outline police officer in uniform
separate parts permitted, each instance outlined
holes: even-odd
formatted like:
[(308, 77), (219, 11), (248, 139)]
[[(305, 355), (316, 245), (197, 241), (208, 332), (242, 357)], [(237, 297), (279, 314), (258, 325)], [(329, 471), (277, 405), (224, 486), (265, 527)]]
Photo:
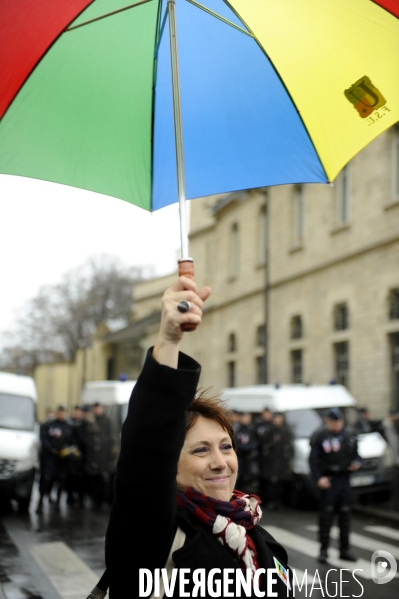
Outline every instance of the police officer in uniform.
[(109, 488), (110, 466), (112, 462), (114, 447), (114, 443), (112, 433), (112, 427), (110, 419), (105, 415), (104, 408), (100, 403), (96, 402), (93, 406), (92, 414), (87, 419), (87, 424), (84, 430), (84, 469), (88, 478), (89, 486), (89, 490), (93, 503), (93, 510), (97, 511), (101, 509), (103, 501), (108, 500), (107, 493), (112, 493), (112, 489)]
[(80, 430), (84, 421), (83, 418), (83, 411), (81, 405), (76, 405), (73, 410), (69, 423), (72, 427), (74, 442), (74, 446), (76, 446), (76, 451), (71, 456), (70, 466), (66, 482), (67, 496), (67, 505), (74, 505), (78, 502), (79, 507), (83, 507), (84, 491), (84, 476), (82, 460), (82, 453), (80, 448), (81, 438), (82, 434)]
[(65, 488), (69, 467), (69, 462), (63, 455), (63, 450), (72, 445), (74, 440), (72, 427), (66, 419), (66, 411), (64, 406), (60, 405), (57, 410), (55, 419), (48, 421), (41, 425), (40, 430), (41, 449), (40, 450), (40, 459), (41, 471), (39, 485), (39, 500), (36, 511), (37, 514), (42, 514), (43, 501), (46, 494), (51, 501), (51, 493), (54, 483), (58, 483), (57, 495), (55, 503), (55, 508), (59, 507), (62, 492)]
[(265, 458), (267, 462), (269, 458), (268, 454), (265, 456), (265, 451), (266, 440), (268, 439), (273, 428), (273, 412), (266, 405), (259, 416), (255, 420), (254, 424), (256, 433), (259, 443), (258, 457), (259, 461), (259, 494), (264, 505), (269, 504), (271, 500), (270, 493), (271, 486), (270, 485), (270, 478), (267, 465), (265, 463)]
[(250, 412), (244, 412), (241, 416), (241, 421), (235, 432), (237, 450), (238, 466), (237, 488), (243, 488), (247, 493), (252, 491), (252, 486), (257, 482), (258, 476), (257, 468), (258, 464), (258, 458), (257, 454), (258, 448), (258, 439), (252, 421), (252, 416)]
[(351, 496), (350, 473), (358, 470), (361, 466), (361, 459), (358, 454), (356, 437), (345, 426), (342, 412), (337, 408), (331, 408), (327, 414), (324, 427), (316, 430), (311, 439), (311, 450), (309, 458), (309, 462), (312, 474), (321, 493), (319, 512), (319, 539), (321, 546), (318, 561), (326, 564), (328, 556), (327, 552), (329, 543), (330, 531), (336, 511), (338, 513), (340, 533), (340, 559), (351, 561), (357, 560), (350, 548), (349, 544)]
[(293, 435), (290, 427), (286, 424), (283, 412), (274, 412), (272, 420), (272, 427), (264, 435), (261, 439), (260, 452), (260, 466), (261, 484), (261, 495), (262, 501), (265, 501), (265, 490), (267, 493), (268, 499), (266, 507), (269, 511), (279, 510), (282, 503), (285, 483), (291, 476), (294, 453)]

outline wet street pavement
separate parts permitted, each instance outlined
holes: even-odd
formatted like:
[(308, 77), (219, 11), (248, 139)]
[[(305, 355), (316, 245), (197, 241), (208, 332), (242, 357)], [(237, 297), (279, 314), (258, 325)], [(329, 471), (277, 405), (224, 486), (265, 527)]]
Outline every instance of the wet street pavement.
[[(85, 599), (96, 582), (104, 571), (104, 540), (109, 511), (106, 507), (103, 511), (92, 511), (88, 500), (84, 508), (66, 506), (65, 498), (57, 512), (54, 504), (45, 506), (41, 515), (36, 515), (35, 508), (37, 497), (34, 493), (29, 514), (21, 514), (15, 509), (4, 509), (0, 514), (0, 599)], [(48, 560), (49, 555), (55, 560), (60, 562), (59, 568)], [(47, 552), (43, 556), (43, 549)]]
[[(20, 514), (14, 509), (3, 511), (0, 515), (0, 599), (85, 599), (104, 570), (104, 538), (109, 514), (108, 507), (98, 512), (91, 511), (89, 502), (84, 508), (70, 507), (63, 502), (58, 513), (52, 505), (46, 505), (41, 516), (35, 515), (35, 496), (29, 514)], [(382, 565), (375, 569), (380, 583), (373, 582), (371, 560), (373, 553), (378, 550), (387, 552), (394, 566), (399, 560), (399, 523), (385, 518), (375, 517), (368, 514), (354, 513), (351, 537), (353, 551), (359, 559), (356, 563), (339, 561), (338, 542), (338, 531), (334, 528), (332, 532), (333, 539), (329, 553), (329, 563), (322, 565), (317, 562), (319, 546), (317, 542), (317, 513), (312, 510), (296, 510), (283, 508), (276, 512), (264, 512), (261, 524), (287, 549), (290, 564), (300, 584), (304, 581), (301, 592), (297, 587), (295, 595), (299, 597), (364, 597), (368, 599), (397, 599), (399, 595), (399, 576), (384, 584), (384, 577), (389, 577), (390, 566), (386, 557), (378, 558)]]

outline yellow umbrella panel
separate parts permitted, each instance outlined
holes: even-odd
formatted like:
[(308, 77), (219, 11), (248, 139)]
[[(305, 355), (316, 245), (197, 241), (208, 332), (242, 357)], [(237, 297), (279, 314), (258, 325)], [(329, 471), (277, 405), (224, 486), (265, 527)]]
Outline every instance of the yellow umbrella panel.
[[(346, 163), (361, 149), (382, 132), (399, 120), (399, 18), (371, 0), (325, 0), (318, 2), (311, 0), (262, 0), (231, 0), (229, 4), (245, 23), (274, 65), (296, 106), (312, 140), (329, 179), (333, 180)], [(387, 6), (395, 4), (388, 1)]]

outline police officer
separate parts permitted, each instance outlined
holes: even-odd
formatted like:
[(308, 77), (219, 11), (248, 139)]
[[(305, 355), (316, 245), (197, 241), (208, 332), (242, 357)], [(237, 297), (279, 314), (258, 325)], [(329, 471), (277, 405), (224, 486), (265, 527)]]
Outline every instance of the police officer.
[(58, 483), (57, 495), (55, 505), (58, 509), (60, 502), (61, 494), (65, 487), (69, 466), (69, 462), (63, 455), (62, 450), (72, 445), (74, 440), (72, 427), (66, 419), (66, 411), (64, 406), (60, 405), (56, 412), (55, 419), (48, 421), (41, 425), (40, 430), (41, 449), (40, 452), (40, 461), (41, 471), (39, 485), (39, 501), (37, 506), (36, 513), (40, 514), (42, 511), (44, 496), (48, 495), (50, 501), (50, 496), (54, 483)]
[(263, 503), (265, 500), (265, 491), (268, 495), (268, 500), (265, 507), (270, 511), (278, 510), (282, 503), (285, 482), (290, 478), (292, 470), (292, 464), (294, 456), (294, 439), (290, 427), (286, 424), (283, 412), (274, 412), (272, 419), (272, 427), (261, 437), (260, 454), (260, 464), (261, 496)]
[(273, 413), (269, 407), (265, 406), (259, 416), (255, 418), (254, 424), (257, 436), (260, 440), (265, 434), (265, 433), (269, 432), (273, 425)]
[(327, 552), (329, 543), (330, 529), (333, 522), (335, 513), (338, 512), (340, 533), (340, 559), (351, 561), (357, 560), (350, 548), (349, 544), (351, 496), (350, 473), (361, 468), (361, 459), (358, 454), (356, 437), (344, 425), (343, 413), (337, 408), (331, 408), (327, 414), (324, 427), (316, 430), (311, 439), (311, 450), (309, 458), (309, 462), (312, 474), (321, 493), (319, 512), (319, 539), (321, 546), (318, 561), (326, 564), (328, 556)]
[(258, 441), (252, 420), (252, 414), (249, 412), (243, 412), (241, 416), (241, 421), (235, 433), (238, 463), (238, 474), (236, 487), (245, 490), (245, 492), (252, 492), (252, 485), (257, 484), (258, 474), (257, 470), (258, 462), (258, 458), (257, 454), (258, 448)]
[(82, 434), (80, 430), (83, 422), (83, 410), (81, 405), (75, 405), (69, 422), (72, 428), (75, 446), (77, 451), (73, 455), (74, 459), (71, 458), (69, 471), (68, 472), (66, 483), (67, 497), (67, 505), (74, 505), (77, 503), (82, 508), (84, 504), (84, 476), (82, 460), (82, 454), (80, 446)]
[(93, 503), (92, 507), (96, 512), (102, 508), (103, 501), (111, 499), (106, 494), (112, 494), (112, 484), (110, 480), (110, 468), (113, 458), (115, 446), (112, 433), (112, 427), (110, 419), (105, 415), (104, 408), (99, 402), (93, 403), (92, 413), (87, 419), (87, 423), (84, 427), (83, 431), (84, 437), (84, 467), (85, 473), (88, 478), (89, 490)]
[[(258, 460), (259, 458), (259, 494), (262, 500), (262, 503), (266, 505), (271, 502), (270, 491), (271, 487), (269, 474), (267, 466), (265, 469), (265, 447), (270, 436), (270, 434), (273, 428), (273, 412), (266, 405), (259, 416), (255, 419), (254, 424), (256, 433), (259, 443)], [(267, 455), (266, 460), (269, 459)]]

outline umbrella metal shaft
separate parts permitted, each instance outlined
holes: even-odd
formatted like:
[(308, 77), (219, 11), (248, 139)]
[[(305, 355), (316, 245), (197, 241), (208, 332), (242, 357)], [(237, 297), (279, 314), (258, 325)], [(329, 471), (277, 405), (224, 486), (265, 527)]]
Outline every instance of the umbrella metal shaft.
[(186, 201), (183, 146), (180, 94), (177, 44), (176, 31), (175, 6), (175, 0), (168, 0), (169, 31), (172, 79), (174, 118), (176, 157), (179, 207), (180, 219), (181, 245), (181, 259), (189, 259)]

